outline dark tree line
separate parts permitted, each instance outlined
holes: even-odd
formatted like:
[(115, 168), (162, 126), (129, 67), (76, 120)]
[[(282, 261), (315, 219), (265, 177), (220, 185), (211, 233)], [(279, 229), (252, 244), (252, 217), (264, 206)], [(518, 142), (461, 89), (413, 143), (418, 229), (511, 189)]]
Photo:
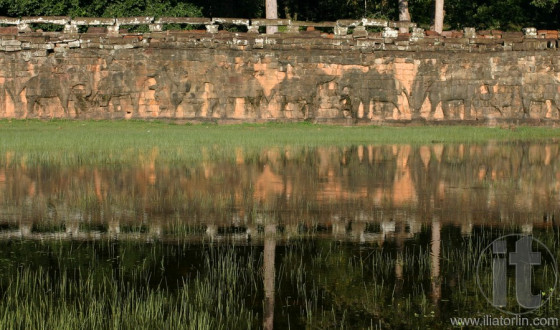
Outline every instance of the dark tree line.
[[(48, 15), (99, 16), (109, 17), (142, 15), (159, 16), (180, 16), (241, 17), (248, 18), (265, 16), (265, 0), (130, 0), (0, 0), (0, 16)], [(458, 29), (468, 26), (485, 29), (519, 30), (524, 27), (533, 26), (538, 28), (557, 29), (559, 25), (560, 9), (559, 0), (444, 0), (444, 29)], [(395, 20), (399, 20), (399, 0), (278, 0), (278, 17), (315, 21), (331, 21), (343, 18), (377, 17)], [(427, 29), (434, 25), (435, 0), (408, 0), (409, 13), (412, 21)]]

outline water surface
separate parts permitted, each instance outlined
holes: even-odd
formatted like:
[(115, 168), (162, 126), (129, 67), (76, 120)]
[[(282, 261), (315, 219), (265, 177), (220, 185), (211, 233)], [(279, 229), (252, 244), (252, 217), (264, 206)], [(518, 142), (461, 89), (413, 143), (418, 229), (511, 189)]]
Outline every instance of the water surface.
[[(449, 317), (501, 315), (484, 297), (477, 283), (476, 266), (483, 249), (499, 236), (511, 233), (532, 234), (558, 256), (558, 214), (560, 203), (560, 151), (557, 142), (492, 142), (483, 144), (359, 145), (344, 147), (277, 147), (248, 152), (241, 147), (231, 151), (232, 157), (217, 159), (203, 156), (197, 163), (185, 165), (160, 162), (157, 148), (139, 156), (136, 166), (102, 165), (54, 165), (29, 162), (8, 152), (0, 158), (0, 268), (3, 275), (0, 286), (6, 312), (0, 322), (18, 326), (33, 325), (19, 320), (15, 305), (46, 322), (106, 326), (122, 323), (159, 326), (246, 328), (339, 328), (450, 327)], [(552, 293), (551, 268), (536, 272), (533, 290)], [(552, 316), (559, 314), (555, 296), (533, 315)], [(154, 312), (149, 318), (133, 309), (133, 299)], [(60, 316), (47, 316), (37, 311), (46, 306)], [(486, 272), (481, 277), (486, 290), (491, 279)], [(104, 318), (95, 317), (95, 308), (104, 313)], [(117, 309), (116, 302), (128, 307)], [(78, 291), (90, 292), (86, 297)]]

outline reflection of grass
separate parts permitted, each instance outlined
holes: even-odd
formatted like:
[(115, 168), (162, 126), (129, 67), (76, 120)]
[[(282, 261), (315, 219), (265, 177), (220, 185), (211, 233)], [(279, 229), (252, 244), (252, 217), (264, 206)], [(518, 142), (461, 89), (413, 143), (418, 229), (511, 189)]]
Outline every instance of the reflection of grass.
[(107, 224), (103, 223), (80, 223), (79, 226), (79, 230), (87, 232), (90, 232), (95, 231), (105, 233), (109, 230)]
[(183, 219), (175, 218), (169, 225), (164, 232), (165, 235), (169, 235), (175, 237), (186, 237), (190, 236), (201, 235), (205, 233), (207, 229), (207, 226), (200, 224), (196, 224), (194, 225), (182, 220)]
[(33, 223), (32, 230), (32, 232), (39, 233), (50, 233), (63, 232), (66, 228), (64, 223), (53, 223), (45, 221), (46, 222), (40, 221)]
[(147, 233), (149, 230), (148, 226), (144, 225), (121, 225), (120, 227), (120, 231), (123, 233)]
[[(104, 242), (95, 251), (90, 247), (53, 242), (35, 247), (46, 251), (51, 259), (59, 261), (53, 264), (33, 263), (25, 257), (37, 252), (25, 248), (20, 256), (25, 258), (3, 273), (0, 288), (3, 298), (0, 302), (0, 328), (7, 329), (39, 328), (98, 329), (112, 328), (195, 329), (237, 329), (258, 328), (258, 315), (248, 308), (245, 302), (247, 296), (252, 293), (258, 273), (253, 268), (259, 259), (252, 254), (241, 256), (232, 250), (215, 249), (203, 254), (201, 268), (183, 279), (176, 290), (170, 290), (165, 283), (154, 284), (152, 278), (156, 269), (163, 271), (165, 267), (161, 247), (154, 245), (119, 245), (115, 248), (114, 243)], [(109, 248), (109, 258), (96, 258), (105, 248)], [(29, 249), (28, 243), (21, 243)], [(29, 266), (22, 266), (29, 261)]]
[(560, 134), (557, 130), (548, 128), (522, 127), (512, 130), (497, 128), (458, 126), (416, 127), (378, 127), (370, 126), (350, 127), (319, 125), (305, 123), (283, 124), (246, 124), (225, 126), (211, 125), (180, 125), (139, 121), (63, 121), (57, 120), (45, 122), (30, 120), (14, 121), (0, 121), (0, 158), (2, 162), (24, 161), (28, 163), (77, 165), (90, 164), (113, 166), (119, 164), (157, 161), (183, 163), (201, 159), (234, 158), (232, 148), (240, 147), (249, 154), (265, 147), (293, 145), (302, 146), (405, 143), (412, 144), (475, 142), (482, 142), (490, 140), (518, 140), (559, 138)]
[[(379, 328), (447, 328), (448, 317), (465, 314), (480, 315), (488, 311), (495, 312), (480, 292), (476, 279), (476, 265), (482, 250), (497, 236), (511, 232), (507, 227), (501, 229), (485, 228), (478, 236), (461, 237), (459, 232), (442, 231), (441, 253), (438, 274), (433, 273), (433, 257), (429, 242), (425, 245), (416, 240), (403, 243), (402, 247), (391, 247), (390, 242), (380, 247), (363, 245), (359, 248), (341, 243), (312, 241), (314, 243), (292, 242), (283, 255), (282, 264), (287, 266), (279, 268), (279, 278), (284, 279), (279, 288), (279, 295), (290, 295), (294, 304), (302, 311), (302, 321), (312, 328), (325, 328), (333, 325), (366, 328), (372, 324), (383, 325)], [(537, 312), (546, 315), (555, 315), (556, 306), (549, 302), (547, 308), (542, 308)], [(491, 272), (481, 274), (482, 287), (492, 286)], [(550, 277), (554, 271), (545, 267), (541, 273), (535, 273), (540, 279)], [(441, 298), (434, 302), (434, 288), (439, 285), (442, 293)], [(555, 235), (550, 233), (537, 235), (554, 239)], [(429, 228), (419, 235), (430, 235)], [(553, 291), (547, 286), (546, 295)], [(508, 297), (515, 299), (514, 293)], [(402, 279), (396, 279), (398, 273)], [(516, 300), (511, 303), (517, 305)]]
[[(177, 244), (129, 242), (113, 240), (94, 242), (73, 242), (46, 240), (40, 242), (18, 241), (2, 243), (0, 247), (0, 269), (3, 275), (0, 279), (1, 301), (0, 328), (60, 328), (62, 324), (67, 328), (199, 328), (203, 329), (258, 328), (262, 325), (264, 265), (263, 246), (237, 246), (233, 244), (202, 244), (190, 245), (179, 240)], [(428, 228), (418, 234), (418, 238), (398, 246), (387, 240), (382, 246), (364, 244), (356, 245), (320, 239), (295, 239), (276, 245), (275, 293), (276, 301), (275, 328), (366, 328), (376, 324), (381, 328), (447, 328), (449, 318), (464, 315), (483, 315), (494, 310), (480, 293), (476, 280), (475, 266), (482, 249), (496, 237), (504, 233), (488, 228), (477, 236), (462, 237), (458, 230), (444, 228), (441, 233), (442, 245), (439, 276), (432, 273), (433, 258), (431, 254)], [(555, 295), (546, 306), (538, 310), (536, 315), (547, 317), (558, 313), (557, 299)], [(557, 235), (552, 232), (536, 232), (536, 236), (552, 244)], [(442, 298), (435, 303), (433, 296), (433, 284), (441, 284)], [(491, 285), (490, 273), (484, 273), (481, 279), (485, 288)], [(553, 269), (543, 269), (544, 273), (552, 274)], [(552, 294), (551, 287), (545, 287), (547, 294)], [(558, 246), (552, 252), (558, 256)]]
[(6, 231), (17, 230), (19, 227), (19, 225), (12, 223), (0, 223), (0, 231)]

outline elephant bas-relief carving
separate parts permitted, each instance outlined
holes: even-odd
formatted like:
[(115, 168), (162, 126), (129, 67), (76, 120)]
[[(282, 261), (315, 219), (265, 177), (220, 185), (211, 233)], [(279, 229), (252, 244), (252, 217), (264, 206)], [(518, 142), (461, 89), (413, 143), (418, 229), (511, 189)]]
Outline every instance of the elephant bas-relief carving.
[[(483, 84), (481, 79), (483, 76), (478, 77), (479, 73), (465, 70), (463, 65), (455, 64), (450, 65), (428, 60), (421, 63), (418, 67), (418, 71), (414, 79), (411, 90), (410, 100), (410, 104), (412, 111), (412, 117), (417, 119), (424, 118), (428, 120), (436, 119), (436, 112), (441, 105), (443, 119), (463, 119), (467, 120), (472, 119), (473, 115), (477, 112), (476, 108), (479, 106), (480, 90)], [(422, 108), (427, 99), (429, 102), (429, 110), (427, 114), (422, 114)]]
[(281, 108), (283, 116), (298, 117), (306, 119), (317, 119), (320, 105), (319, 97), (321, 86), (325, 86), (334, 81), (336, 77), (323, 73), (319, 69), (306, 74), (296, 70), (296, 75), (290, 78), (286, 78), (277, 86), (279, 95), (281, 95)]
[(536, 73), (538, 74), (527, 74), (521, 86), (521, 91), (523, 114), (524, 118), (537, 117), (543, 118), (548, 114), (537, 111), (533, 112), (531, 109), (532, 105), (539, 104), (547, 106), (547, 102), (550, 102), (551, 106), (554, 111), (550, 114), (550, 117), (555, 118), (559, 118), (560, 106), (560, 81), (553, 76), (546, 74)]
[(159, 104), (160, 115), (165, 115), (173, 118), (177, 116), (177, 110), (183, 101), (187, 93), (191, 91), (191, 84), (188, 80), (188, 75), (187, 71), (179, 67), (166, 64), (156, 70), (155, 72), (148, 74), (148, 78), (152, 78), (155, 79), (155, 85), (149, 86), (150, 89), (155, 91), (155, 99)]
[(467, 80), (453, 80), (449, 81), (435, 81), (428, 90), (428, 99), (430, 100), (431, 108), (430, 113), (432, 118), (437, 108), (437, 104), (441, 104), (443, 115), (445, 119), (451, 119), (452, 115), (450, 112), (450, 102), (457, 101), (462, 102), (464, 107), (464, 119), (471, 119), (471, 108), (473, 104), (474, 98), (477, 93), (478, 86)]
[(485, 118), (499, 117), (497, 118), (518, 118), (523, 116), (522, 109), (517, 105), (521, 104), (521, 86), (515, 85), (493, 84), (489, 81), (481, 85), (479, 94), (481, 106), (484, 111)]
[(418, 78), (414, 83), (411, 98), (411, 107), (413, 110), (413, 118), (420, 118), (422, 106), (427, 98), (430, 103), (430, 110), (427, 119), (433, 119), (439, 105), (441, 105), (443, 115), (443, 119), (459, 119), (458, 114), (451, 113), (450, 106), (452, 102), (461, 102), (464, 107), (463, 119), (470, 120), (472, 116), (471, 109), (475, 100), (475, 96), (479, 93), (479, 86), (471, 80), (463, 80), (459, 79), (449, 80), (436, 80), (425, 82)]
[(75, 113), (77, 117), (80, 112), (86, 111), (89, 107), (87, 100), (92, 95), (92, 85), (88, 74), (71, 68), (65, 74), (54, 73), (47, 71), (42, 71), (37, 75), (30, 78), (22, 87), (18, 94), (25, 92), (25, 96), (27, 103), (27, 116), (34, 114), (36, 105), (41, 105), (41, 99), (58, 98), (63, 109), (65, 116), (70, 116), (69, 109), (69, 102), (71, 99), (75, 101)]
[[(409, 95), (406, 89), (401, 82), (392, 75), (386, 74), (382, 74), (374, 70), (371, 70), (365, 73), (360, 70), (351, 70), (343, 75), (338, 83), (339, 93), (341, 100), (341, 109), (345, 112), (350, 112), (351, 118), (358, 118), (358, 113), (360, 104), (364, 107), (368, 107), (371, 102), (383, 103), (402, 111), (403, 107), (399, 102), (399, 97), (404, 95), (407, 102), (409, 99)], [(392, 117), (392, 109), (390, 114), (383, 114), (383, 118)]]
[[(120, 65), (117, 67), (116, 65), (112, 64), (108, 75), (101, 79), (93, 96), (93, 100), (96, 105), (108, 109), (112, 104), (113, 108), (113, 111), (125, 111), (129, 114), (136, 115), (139, 109), (138, 94), (136, 86), (136, 78), (133, 72)], [(123, 101), (125, 106), (120, 106)], [(133, 107), (131, 112), (129, 106)]]

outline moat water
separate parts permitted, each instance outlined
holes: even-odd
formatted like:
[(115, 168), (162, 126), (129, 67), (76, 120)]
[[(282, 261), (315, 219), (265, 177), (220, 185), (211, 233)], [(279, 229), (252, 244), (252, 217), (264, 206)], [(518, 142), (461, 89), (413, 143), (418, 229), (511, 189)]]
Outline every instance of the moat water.
[[(17, 278), (24, 274), (48, 279), (48, 283), (92, 281), (94, 287), (103, 287), (112, 281), (124, 288), (115, 290), (117, 295), (129, 295), (131, 290), (160, 292), (172, 297), (185, 288), (198, 283), (222, 289), (211, 298), (231, 314), (248, 318), (243, 325), (216, 314), (220, 307), (193, 304), (219, 323), (238, 328), (449, 328), (454, 317), (510, 317), (522, 312), (525, 317), (556, 317), (560, 311), (556, 286), (556, 263), (560, 250), (560, 148), (557, 141), (539, 142), (494, 142), (483, 144), (375, 145), (306, 148), (300, 147), (269, 148), (247, 154), (243, 149), (232, 150), (232, 157), (185, 165), (160, 163), (156, 152), (141, 158), (135, 166), (52, 166), (48, 164), (31, 165), (4, 157), (0, 167), (0, 293), (6, 299)], [(515, 249), (514, 243), (526, 234), (533, 238), (531, 248), (541, 253), (541, 259), (531, 267), (531, 292), (542, 299), (537, 309), (520, 307), (516, 294), (516, 266), (510, 263), (506, 266), (506, 306), (494, 307), (494, 257), (487, 249), (495, 239), (507, 234), (520, 234), (505, 239), (509, 253)], [(85, 314), (91, 305), (80, 303), (85, 298), (78, 292), (67, 291), (63, 298)], [(29, 286), (56, 300), (61, 297), (49, 286)], [(176, 308), (167, 306), (166, 313), (174, 313)], [(105, 316), (110, 319), (115, 311), (108, 310)]]

